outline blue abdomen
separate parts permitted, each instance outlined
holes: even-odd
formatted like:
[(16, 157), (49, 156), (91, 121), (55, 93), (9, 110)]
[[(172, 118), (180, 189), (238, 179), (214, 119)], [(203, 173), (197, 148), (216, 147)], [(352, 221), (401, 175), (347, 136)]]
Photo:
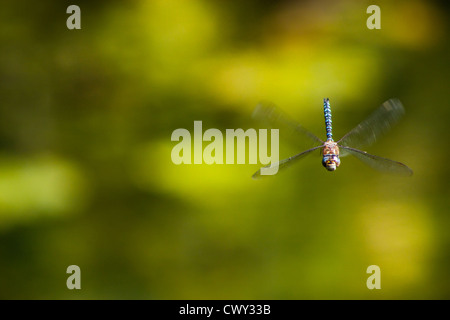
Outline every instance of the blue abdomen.
[(332, 135), (332, 120), (330, 103), (328, 98), (324, 99), (324, 113), (326, 129), (327, 140), (333, 140)]

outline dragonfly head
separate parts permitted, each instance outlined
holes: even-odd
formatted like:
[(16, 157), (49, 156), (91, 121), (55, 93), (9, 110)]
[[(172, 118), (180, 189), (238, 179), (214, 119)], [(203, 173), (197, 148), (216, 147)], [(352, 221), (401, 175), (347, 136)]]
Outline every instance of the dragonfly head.
[(340, 161), (339, 156), (335, 155), (324, 155), (322, 162), (322, 165), (329, 171), (335, 171), (340, 164)]

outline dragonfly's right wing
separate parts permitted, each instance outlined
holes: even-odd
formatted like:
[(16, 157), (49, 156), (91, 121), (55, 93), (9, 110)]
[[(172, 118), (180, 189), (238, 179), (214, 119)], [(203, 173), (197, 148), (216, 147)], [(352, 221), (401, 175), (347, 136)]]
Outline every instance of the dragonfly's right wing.
[(409, 167), (402, 163), (370, 154), (366, 152), (352, 148), (344, 146), (340, 146), (340, 148), (345, 150), (360, 160), (376, 170), (383, 172), (389, 173), (393, 173), (403, 175), (412, 175), (413, 171)]
[[(322, 146), (318, 146), (302, 152), (298, 154), (288, 158), (280, 161), (274, 164), (271, 164), (263, 168), (275, 167), (278, 167), (278, 170), (286, 168), (293, 164), (296, 161), (309, 154), (313, 151), (317, 149), (324, 147)], [(254, 179), (258, 179), (265, 176), (266, 175), (261, 175), (261, 170), (260, 168), (257, 172), (252, 175), (253, 180)]]
[(337, 141), (339, 145), (361, 149), (363, 149), (376, 141), (381, 136), (385, 133), (400, 120), (404, 113), (404, 109), (402, 103), (397, 99), (390, 99), (385, 102), (368, 117), (338, 141)]
[(253, 117), (268, 126), (272, 128), (280, 130), (280, 137), (289, 141), (298, 148), (303, 150), (311, 148), (318, 145), (323, 145), (323, 141), (296, 122), (278, 108), (272, 102), (263, 102), (258, 104), (253, 113)]

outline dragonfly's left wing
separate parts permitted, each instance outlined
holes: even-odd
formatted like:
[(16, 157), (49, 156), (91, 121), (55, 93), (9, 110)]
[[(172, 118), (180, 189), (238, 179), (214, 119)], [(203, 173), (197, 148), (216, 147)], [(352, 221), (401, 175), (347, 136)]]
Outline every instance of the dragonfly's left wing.
[(253, 117), (272, 128), (280, 130), (280, 137), (290, 141), (292, 145), (294, 145), (301, 150), (305, 150), (318, 145), (323, 145), (323, 141), (315, 135), (293, 120), (286, 114), (278, 108), (275, 104), (265, 101), (267, 102), (262, 102), (257, 105), (253, 113)]
[(366, 119), (345, 135), (338, 141), (337, 141), (340, 146), (344, 146), (361, 149), (375, 142), (378, 138), (384, 134), (393, 126), (398, 122), (405, 112), (402, 104), (399, 99), (391, 99), (385, 102)]
[[(286, 159), (284, 159), (276, 163), (269, 165), (263, 168), (276, 167), (278, 167), (278, 170), (286, 168), (293, 164), (294, 162), (309, 154), (313, 151), (317, 149), (324, 147), (322, 146), (318, 146), (302, 152)], [(261, 175), (261, 170), (260, 168), (257, 172), (252, 175), (253, 180), (254, 179), (258, 179), (266, 175)]]
[(409, 167), (402, 163), (370, 154), (366, 152), (352, 148), (344, 146), (339, 146), (350, 154), (356, 157), (363, 162), (370, 166), (376, 170), (383, 172), (400, 174), (401, 175), (412, 175), (413, 171)]

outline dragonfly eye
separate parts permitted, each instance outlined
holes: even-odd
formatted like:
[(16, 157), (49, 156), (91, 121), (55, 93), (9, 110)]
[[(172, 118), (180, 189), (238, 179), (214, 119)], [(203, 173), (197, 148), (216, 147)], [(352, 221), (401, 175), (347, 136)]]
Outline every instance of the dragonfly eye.
[(337, 159), (323, 159), (322, 163), (325, 168), (329, 171), (335, 171), (338, 166), (340, 165), (340, 161), (339, 158), (335, 158)]

